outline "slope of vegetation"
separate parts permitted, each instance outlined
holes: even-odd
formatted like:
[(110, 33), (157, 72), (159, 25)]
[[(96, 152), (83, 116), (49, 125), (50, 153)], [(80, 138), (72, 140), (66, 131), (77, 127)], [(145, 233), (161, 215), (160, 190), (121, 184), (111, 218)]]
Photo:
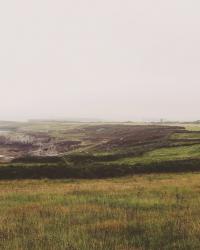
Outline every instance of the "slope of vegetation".
[(159, 149), (156, 149), (152, 151), (146, 153), (139, 157), (134, 157), (124, 158), (120, 160), (117, 161), (117, 163), (122, 164), (138, 164), (136, 163), (142, 164), (146, 164), (154, 162), (171, 161), (187, 159), (196, 159), (196, 158), (200, 159), (200, 144), (196, 145), (187, 146), (171, 147), (167, 147)]
[[(172, 250), (183, 249), (188, 250), (199, 249), (200, 243), (200, 201), (199, 197), (200, 187), (200, 134), (197, 128), (192, 128), (192, 124), (187, 124), (187, 130), (182, 126), (118, 124), (80, 124), (49, 122), (37, 122), (25, 124), (3, 124), (3, 129), (12, 128), (9, 141), (3, 132), (0, 138), (0, 155), (16, 156), (10, 161), (0, 163), (0, 249), (17, 250), (86, 250), (90, 249), (103, 250)], [(41, 151), (38, 155), (31, 153), (32, 149)], [(24, 138), (31, 138), (31, 142), (24, 142)], [(52, 153), (53, 145), (55, 154)]]
[[(15, 158), (10, 162), (0, 164), (0, 179), (30, 178), (96, 178), (113, 177), (139, 173), (194, 171), (200, 170), (200, 135), (199, 131), (192, 131), (192, 126), (189, 131), (182, 126), (150, 125), (104, 124), (58, 123), (54, 122), (50, 123), (42, 122), (40, 123), (26, 124), (15, 128), (16, 131), (20, 131), (20, 139), (24, 133), (24, 136), (31, 136), (34, 150), (41, 145), (45, 144), (45, 147), (42, 146), (42, 150), (37, 149), (36, 151), (40, 151), (41, 155), (34, 155), (27, 153), (26, 146), (30, 152), (32, 146), (30, 142), (26, 143), (14, 143), (14, 149), (11, 140), (5, 145), (0, 143), (0, 151), (5, 148), (10, 149), (9, 154), (20, 152), (24, 153), (19, 157)], [(54, 153), (58, 150), (57, 154), (52, 154), (51, 148), (54, 148)]]

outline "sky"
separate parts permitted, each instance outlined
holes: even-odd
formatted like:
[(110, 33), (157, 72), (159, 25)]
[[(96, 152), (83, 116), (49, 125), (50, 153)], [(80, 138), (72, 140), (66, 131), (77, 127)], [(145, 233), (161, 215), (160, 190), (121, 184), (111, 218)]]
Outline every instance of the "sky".
[(170, 0), (166, 1), (156, 0), (55, 0), (7, 0), (0, 3), (0, 120), (45, 119), (92, 118), (108, 120), (141, 120), (145, 119), (196, 120), (200, 119), (200, 14), (200, 0)]

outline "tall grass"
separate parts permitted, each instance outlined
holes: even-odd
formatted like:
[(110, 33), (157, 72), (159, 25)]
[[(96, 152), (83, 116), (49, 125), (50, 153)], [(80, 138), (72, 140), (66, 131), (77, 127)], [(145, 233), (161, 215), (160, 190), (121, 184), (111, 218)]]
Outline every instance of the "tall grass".
[(75, 249), (79, 250), (98, 249), (102, 250), (107, 249), (156, 249), (199, 249), (200, 241), (200, 199), (199, 195), (200, 189), (200, 173), (192, 174), (160, 174), (137, 176), (124, 178), (103, 180), (53, 180), (44, 180), (0, 181), (0, 249), (50, 249), (54, 250), (61, 249)]

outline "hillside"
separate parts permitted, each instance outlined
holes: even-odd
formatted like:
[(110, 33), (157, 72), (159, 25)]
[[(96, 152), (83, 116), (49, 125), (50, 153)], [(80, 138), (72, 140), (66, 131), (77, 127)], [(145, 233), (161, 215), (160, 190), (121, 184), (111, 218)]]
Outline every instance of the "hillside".
[(0, 153), (1, 157), (0, 172), (0, 178), (60, 178), (96, 178), (120, 176), (139, 173), (167, 172), (196, 171), (200, 170), (200, 130), (190, 124), (182, 124), (170, 126), (168, 125), (161, 125), (115, 124), (110, 124), (55, 122), (32, 122), (28, 123), (9, 125), (0, 127), (2, 132), (0, 138)]

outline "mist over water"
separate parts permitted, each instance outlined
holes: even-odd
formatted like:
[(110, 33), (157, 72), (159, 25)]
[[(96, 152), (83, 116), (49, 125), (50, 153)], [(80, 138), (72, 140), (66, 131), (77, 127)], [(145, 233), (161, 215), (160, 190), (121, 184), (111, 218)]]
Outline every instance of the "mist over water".
[(200, 104), (200, 75), (199, 71), (200, 61), (200, 34), (199, 30), (200, 22), (199, 10), (200, 6), (200, 1), (172, 0), (167, 1), (151, 0), (132, 1), (112, 0), (107, 1), (87, 0), (83, 1), (47, 0), (39, 1), (9, 0), (0, 2), (0, 27), (1, 31), (0, 52), (0, 120), (55, 119), (134, 120), (154, 120), (162, 118), (173, 120), (200, 120), (199, 108)]

